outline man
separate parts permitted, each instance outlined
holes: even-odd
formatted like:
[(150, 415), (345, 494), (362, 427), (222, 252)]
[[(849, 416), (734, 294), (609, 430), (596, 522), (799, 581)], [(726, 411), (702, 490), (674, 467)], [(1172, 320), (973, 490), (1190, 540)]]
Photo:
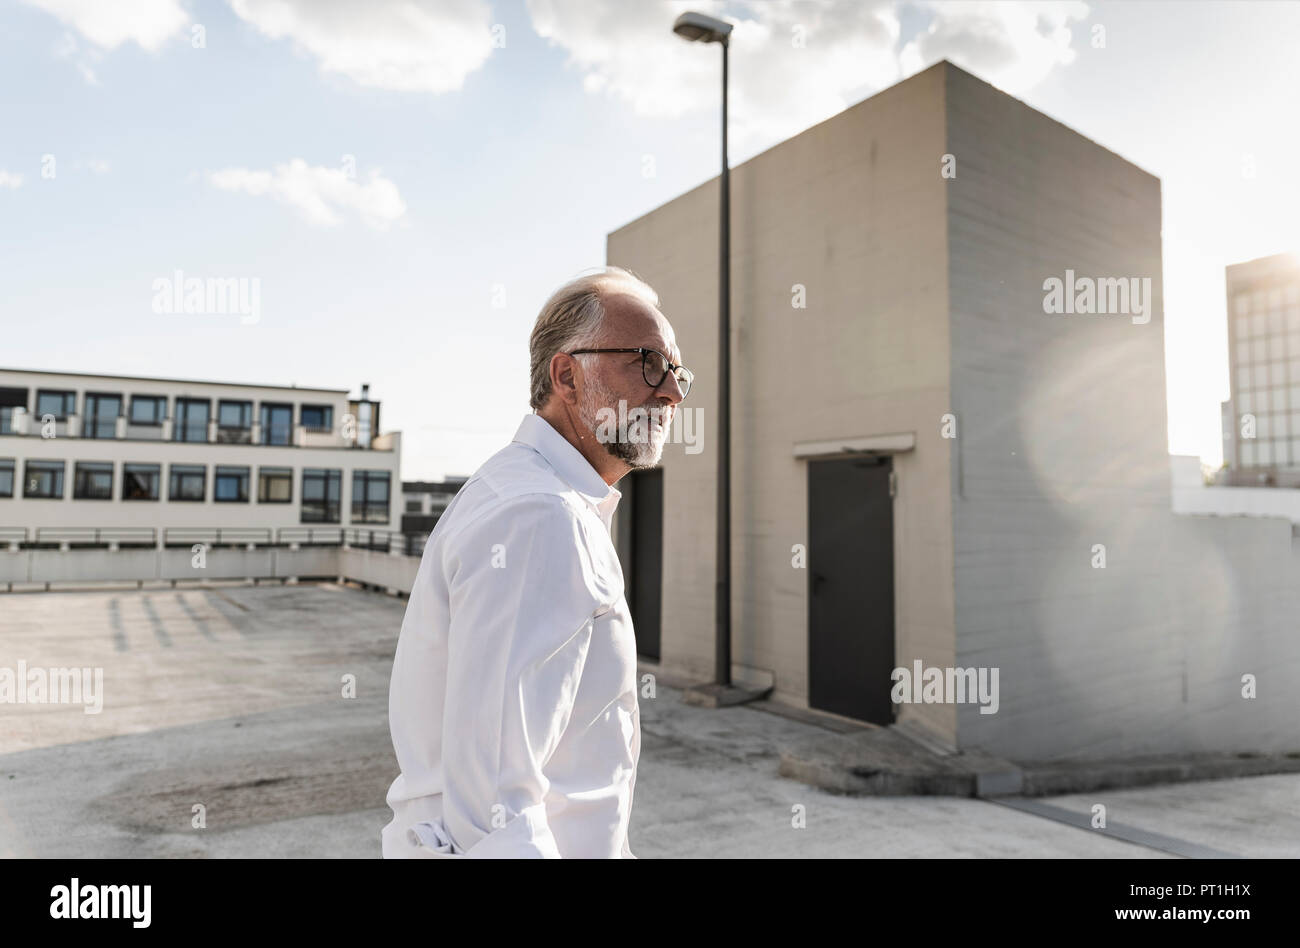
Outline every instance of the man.
[(385, 858), (446, 856), (632, 858), (627, 837), (640, 743), (635, 641), (620, 566), (609, 532), (620, 494), (612, 485), (632, 469), (657, 465), (674, 411), (692, 382), (654, 290), (623, 269), (609, 267), (561, 286), (543, 306), (530, 338), (530, 407), (510, 444), (495, 454), (463, 486), (441, 517), (427, 543), (401, 628), (390, 687), (390, 729), (401, 772), (386, 795), (394, 816), (381, 835)]

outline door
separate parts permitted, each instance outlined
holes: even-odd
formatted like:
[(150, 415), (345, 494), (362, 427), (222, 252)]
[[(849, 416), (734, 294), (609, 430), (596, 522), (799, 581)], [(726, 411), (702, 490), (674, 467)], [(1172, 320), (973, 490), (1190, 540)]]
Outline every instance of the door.
[(895, 716), (890, 694), (895, 657), (893, 538), (891, 483), (892, 459), (887, 456), (812, 461), (808, 462), (809, 510), (808, 574), (809, 582), (809, 706), (880, 725), (892, 724)]
[(659, 660), (662, 598), (663, 477), (662, 468), (631, 472), (620, 486), (626, 496), (626, 512), (620, 503), (620, 532), (626, 527), (627, 539), (620, 537), (619, 552), (625, 578), (625, 593), (633, 619), (638, 655), (654, 660)]

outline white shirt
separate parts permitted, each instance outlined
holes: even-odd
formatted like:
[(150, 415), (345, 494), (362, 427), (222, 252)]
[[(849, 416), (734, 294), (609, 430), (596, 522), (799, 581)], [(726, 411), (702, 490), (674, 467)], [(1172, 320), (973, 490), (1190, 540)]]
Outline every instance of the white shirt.
[(525, 415), (511, 444), (496, 453), (466, 482), (443, 513), (427, 543), (404, 616), (391, 677), (389, 712), (390, 729), (400, 771), (386, 798), (395, 815), (382, 834), (384, 858), (439, 856), (633, 858), (627, 838), (640, 741), (635, 640), (619, 561), (610, 536), (611, 519), (621, 496), (542, 416)]

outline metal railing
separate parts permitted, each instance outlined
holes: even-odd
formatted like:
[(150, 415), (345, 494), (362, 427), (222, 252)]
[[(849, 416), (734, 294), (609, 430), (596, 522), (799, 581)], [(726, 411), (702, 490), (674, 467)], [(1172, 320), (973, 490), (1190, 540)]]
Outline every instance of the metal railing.
[(0, 544), (25, 543), (27, 540), (28, 530), (24, 527), (0, 527)]
[[(63, 527), (38, 527), (35, 531), (34, 543), (41, 544), (66, 543), (105, 546), (111, 543), (148, 546), (156, 546), (156, 529), (151, 527), (123, 527), (101, 528)], [(25, 535), (25, 528), (0, 528), (0, 537), (9, 529), (22, 529)]]
[(276, 542), (280, 545), (296, 544), (301, 545), (330, 546), (341, 546), (343, 542), (343, 527), (288, 527), (277, 529), (276, 534)]
[(116, 439), (117, 418), (113, 416), (108, 418), (87, 418), (81, 437), (91, 439)]
[(215, 545), (269, 545), (272, 541), (272, 528), (169, 528), (164, 529), (164, 546), (178, 545), (189, 546), (197, 543)]
[(217, 426), (217, 442), (227, 444), (252, 444), (252, 427)]
[(172, 439), (179, 442), (208, 443), (208, 425), (206, 421), (197, 423), (176, 423), (173, 428), (173, 434)]
[[(394, 531), (336, 527), (232, 528), (227, 527), (167, 527), (161, 529), (163, 547), (188, 547), (199, 543), (212, 546), (291, 546), (346, 547), (420, 557), (428, 538), (428, 532), (406, 534)], [(159, 527), (37, 527), (30, 541), (28, 527), (0, 527), (0, 546), (15, 544), (26, 547), (63, 545), (107, 547), (108, 545), (158, 547)]]

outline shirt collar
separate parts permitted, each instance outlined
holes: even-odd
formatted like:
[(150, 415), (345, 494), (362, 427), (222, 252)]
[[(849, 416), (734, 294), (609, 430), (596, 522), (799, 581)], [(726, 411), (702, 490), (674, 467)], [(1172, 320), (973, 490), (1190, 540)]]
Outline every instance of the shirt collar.
[(528, 413), (522, 420), (512, 440), (530, 446), (539, 452), (559, 475), (564, 480), (598, 510), (607, 526), (622, 493), (605, 482), (586, 458), (544, 418), (534, 413)]

